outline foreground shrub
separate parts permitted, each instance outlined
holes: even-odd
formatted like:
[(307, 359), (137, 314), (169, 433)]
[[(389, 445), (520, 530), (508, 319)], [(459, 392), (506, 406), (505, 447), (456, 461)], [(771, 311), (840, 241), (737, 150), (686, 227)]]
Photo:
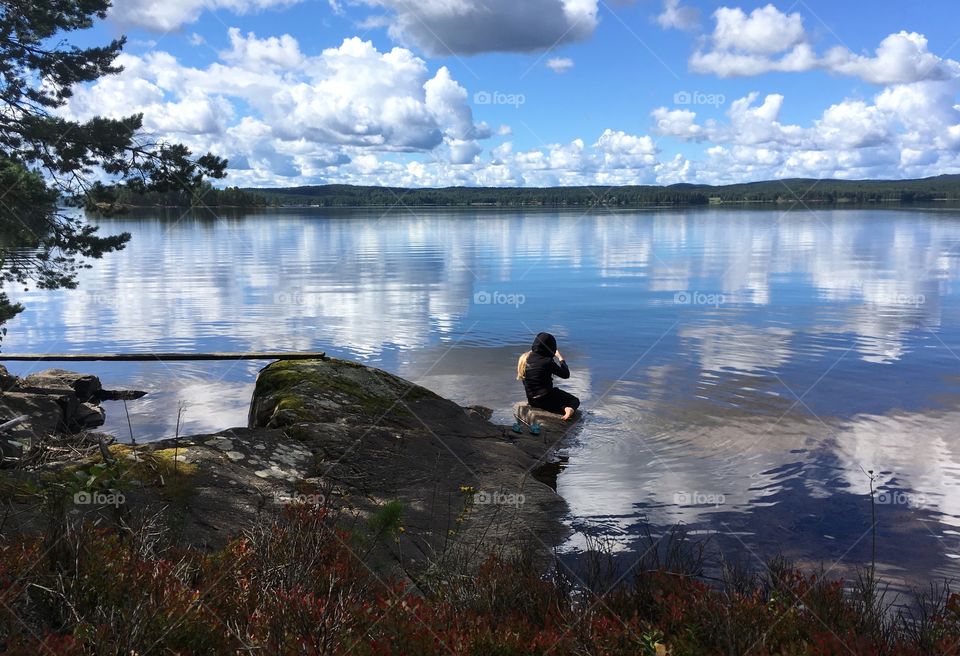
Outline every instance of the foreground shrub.
[(360, 557), (362, 545), (323, 509), (291, 507), (273, 523), (246, 534), (212, 555), (194, 550), (161, 549), (136, 535), (84, 526), (69, 527), (53, 545), (45, 536), (0, 545), (0, 651), (12, 654), (229, 654), (249, 652), (271, 654), (652, 654), (855, 654), (960, 654), (960, 597), (942, 586), (919, 598), (912, 613), (879, 612), (875, 583), (868, 578), (851, 587), (842, 582), (795, 571), (782, 562), (772, 563), (766, 576), (737, 576), (709, 585), (700, 575), (697, 558), (681, 558), (681, 548), (653, 549), (628, 573), (608, 569), (603, 554), (596, 554), (583, 581), (560, 563), (546, 575), (527, 557), (489, 559), (467, 576), (442, 576), (426, 590), (407, 581), (385, 580)]

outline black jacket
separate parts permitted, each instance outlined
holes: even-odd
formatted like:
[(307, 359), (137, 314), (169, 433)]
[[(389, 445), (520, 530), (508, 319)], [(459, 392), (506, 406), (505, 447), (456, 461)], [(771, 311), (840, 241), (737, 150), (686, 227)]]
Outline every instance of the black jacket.
[(552, 377), (555, 375), (562, 379), (570, 378), (570, 371), (565, 361), (558, 365), (554, 359), (557, 348), (555, 338), (547, 333), (539, 333), (535, 339), (530, 353), (528, 357), (524, 374), (523, 383), (528, 401), (542, 396), (548, 393), (553, 387)]

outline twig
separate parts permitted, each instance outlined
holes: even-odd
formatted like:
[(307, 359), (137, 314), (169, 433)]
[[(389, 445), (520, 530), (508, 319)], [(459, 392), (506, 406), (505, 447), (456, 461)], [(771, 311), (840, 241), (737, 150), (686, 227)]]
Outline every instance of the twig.
[(132, 428), (132, 424), (129, 413), (126, 400), (124, 398), (123, 403), (125, 411), (131, 442), (134, 446), (136, 443), (134, 435)]
[(874, 474), (874, 470), (865, 471), (861, 466), (861, 470), (868, 476), (869, 483), (871, 510), (871, 531), (872, 535), (871, 554), (870, 581), (871, 587), (875, 580), (876, 554), (877, 524), (876, 515), (876, 506), (874, 485), (876, 478)]
[(176, 475), (178, 471), (178, 460), (179, 440), (179, 436), (182, 419), (185, 409), (185, 404), (181, 401), (178, 406), (177, 425), (176, 423), (175, 437), (174, 460), (174, 474)]

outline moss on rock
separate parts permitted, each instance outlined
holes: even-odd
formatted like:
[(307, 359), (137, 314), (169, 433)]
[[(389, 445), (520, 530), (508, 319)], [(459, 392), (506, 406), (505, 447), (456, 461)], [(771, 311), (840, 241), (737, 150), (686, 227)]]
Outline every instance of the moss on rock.
[(287, 427), (296, 423), (327, 422), (337, 417), (350, 416), (398, 421), (403, 424), (413, 424), (415, 417), (406, 404), (428, 400), (443, 400), (428, 390), (383, 371), (351, 362), (331, 358), (323, 360), (277, 362), (263, 369), (258, 377), (251, 412), (251, 426)]

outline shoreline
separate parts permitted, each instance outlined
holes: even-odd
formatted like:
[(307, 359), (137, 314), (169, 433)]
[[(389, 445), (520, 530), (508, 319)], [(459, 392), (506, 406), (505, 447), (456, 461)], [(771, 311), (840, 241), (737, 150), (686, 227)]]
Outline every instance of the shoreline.
[[(186, 209), (201, 210), (231, 210), (255, 212), (282, 210), (319, 209), (328, 210), (382, 210), (397, 207), (419, 210), (431, 209), (444, 210), (543, 210), (547, 211), (564, 209), (577, 210), (603, 209), (634, 210), (675, 209), (762, 206), (781, 207), (787, 205), (828, 207), (832, 209), (861, 209), (865, 207), (878, 207), (891, 206), (921, 209), (926, 205), (954, 205), (960, 210), (960, 199), (938, 198), (919, 201), (907, 201), (892, 198), (886, 199), (855, 201), (842, 200), (830, 201), (817, 199), (783, 200), (731, 200), (719, 202), (695, 203), (659, 203), (625, 204), (598, 203), (588, 204), (431, 204), (365, 204), (353, 205), (287, 204), (259, 206), (215, 205), (125, 205), (126, 211), (163, 210), (182, 210)], [(97, 212), (91, 210), (88, 214), (100, 216)]]

